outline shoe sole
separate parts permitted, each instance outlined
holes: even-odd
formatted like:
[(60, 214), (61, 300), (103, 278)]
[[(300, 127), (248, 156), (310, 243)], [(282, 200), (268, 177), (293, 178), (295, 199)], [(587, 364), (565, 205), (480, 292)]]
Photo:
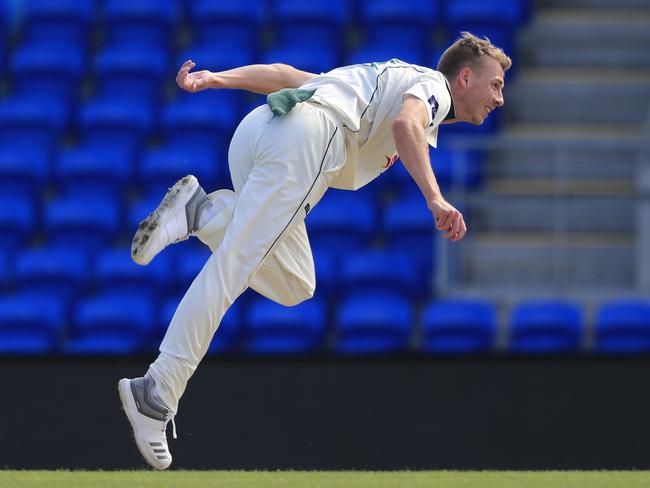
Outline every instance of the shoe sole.
[(136, 407), (132, 402), (132, 396), (130, 393), (130, 381), (126, 377), (118, 381), (118, 393), (121, 403), (122, 408), (128, 420), (131, 432), (131, 435), (140, 453), (147, 464), (157, 470), (163, 470), (168, 468), (159, 468), (150, 464), (143, 450), (137, 440), (136, 425), (131, 415), (131, 409), (135, 409)]
[(146, 218), (140, 222), (132, 242), (131, 251), (132, 258), (137, 264), (146, 265), (152, 260), (154, 256), (148, 259), (145, 258), (151, 246), (151, 243), (155, 241), (155, 234), (165, 227), (169, 219), (170, 215), (167, 210), (175, 205), (181, 197), (188, 195), (191, 197), (199, 187), (198, 180), (192, 175), (187, 175), (176, 182), (165, 195), (163, 199), (156, 209)]

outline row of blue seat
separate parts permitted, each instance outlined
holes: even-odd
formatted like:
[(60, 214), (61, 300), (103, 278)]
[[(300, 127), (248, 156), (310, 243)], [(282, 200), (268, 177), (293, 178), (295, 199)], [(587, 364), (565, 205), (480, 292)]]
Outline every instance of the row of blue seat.
[[(137, 202), (128, 209), (128, 218), (124, 218), (119, 202), (108, 200), (105, 195), (78, 194), (56, 200), (44, 207), (42, 215), (37, 216), (35, 207), (27, 196), (0, 197), (0, 230), (3, 234), (2, 248), (11, 251), (30, 245), (34, 238), (44, 239), (48, 246), (66, 246), (71, 249), (97, 250), (119, 241), (128, 239), (137, 227), (137, 223), (147, 215), (160, 201), (160, 195)], [(383, 237), (390, 245), (412, 247), (413, 254), (417, 256), (420, 249), (424, 253), (423, 260), (430, 254), (433, 244), (433, 226), (431, 214), (420, 197), (407, 197), (391, 202), (382, 213), (369, 192), (347, 192), (331, 190), (306, 219), (313, 246), (344, 248), (350, 250), (371, 245), (374, 240)]]
[[(463, 300), (432, 301), (425, 305), (419, 322), (410, 303), (399, 295), (384, 293), (356, 295), (342, 300), (333, 314), (334, 330), (328, 330), (328, 311), (325, 303), (317, 297), (295, 307), (284, 307), (259, 297), (250, 298), (245, 307), (238, 302), (227, 312), (210, 347), (210, 352), (238, 352), (264, 354), (303, 354), (330, 350), (343, 354), (384, 354), (419, 351), (436, 354), (468, 354), (494, 351), (497, 334), (496, 311), (494, 305), (483, 301)], [(179, 299), (171, 299), (159, 309), (149, 297), (112, 292), (98, 295), (79, 302), (72, 310), (68, 310), (64, 301), (53, 296), (33, 293), (0, 298), (0, 354), (37, 354), (59, 352), (71, 354), (127, 354), (140, 351), (152, 351), (172, 317)], [(515, 353), (540, 353), (545, 354), (577, 352), (586, 331), (580, 307), (562, 302), (527, 302), (516, 306), (511, 315), (508, 350)], [(626, 353), (650, 352), (650, 301), (622, 301), (603, 305), (598, 312), (595, 324), (595, 352)]]
[[(36, 202), (43, 192), (63, 194), (90, 193), (106, 195), (110, 199), (127, 204), (126, 195), (161, 196), (172, 183), (188, 173), (194, 173), (207, 191), (232, 185), (228, 173), (228, 164), (224, 156), (227, 152), (225, 145), (218, 142), (216, 135), (211, 146), (177, 142), (141, 150), (127, 146), (107, 146), (102, 142), (82, 144), (56, 152), (49, 144), (32, 143), (26, 146), (23, 140), (0, 144), (0, 189), (29, 196)], [(484, 179), (482, 154), (476, 152), (439, 148), (431, 151), (430, 157), (439, 183), (443, 189), (480, 187)], [(367, 187), (369, 192), (378, 195), (389, 190), (398, 196), (404, 197), (416, 191), (411, 177), (399, 161)]]
[[(31, 248), (13, 252), (0, 251), (0, 289), (8, 293), (38, 290), (73, 300), (98, 291), (135, 292), (158, 299), (170, 294), (182, 292), (187, 288), (209, 257), (207, 247), (195, 242), (174, 246), (160, 255), (146, 268), (136, 265), (131, 259), (125, 246), (100, 249), (93, 252), (87, 246)], [(320, 291), (330, 299), (365, 291), (391, 291), (407, 299), (420, 300), (430, 293), (431, 265), (434, 261), (434, 249), (428, 247), (424, 238), (417, 248), (405, 249), (398, 239), (381, 249), (370, 249), (358, 246), (348, 248), (346, 253), (337, 256), (325, 243), (330, 238), (339, 242), (346, 242), (343, 230), (336, 234), (323, 235), (312, 231), (316, 271)]]
[[(104, 22), (124, 40), (130, 40), (143, 38), (153, 44), (168, 41), (170, 37), (156, 36), (159, 30), (168, 29), (185, 16), (196, 30), (231, 26), (250, 25), (258, 29), (265, 22), (299, 27), (313, 22), (335, 26), (345, 25), (354, 20), (366, 25), (382, 23), (393, 25), (406, 22), (416, 25), (432, 26), (439, 22), (454, 24), (461, 22), (492, 22), (504, 25), (515, 25), (524, 21), (530, 15), (530, 0), (492, 0), (488, 2), (477, 0), (375, 0), (371, 2), (360, 2), (349, 0), (311, 0), (307, 2), (296, 0), (251, 0), (247, 2), (202, 0), (187, 1), (171, 0), (105, 0), (100, 2), (67, 0), (26, 0), (21, 12), (21, 19), (26, 36), (38, 39), (55, 39), (67, 35), (72, 42), (82, 41), (94, 21)], [(7, 15), (6, 5), (0, 11)]]

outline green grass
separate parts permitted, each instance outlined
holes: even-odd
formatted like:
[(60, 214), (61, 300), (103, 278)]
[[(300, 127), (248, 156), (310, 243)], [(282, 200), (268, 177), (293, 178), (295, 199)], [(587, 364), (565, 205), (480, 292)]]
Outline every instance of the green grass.
[(0, 471), (0, 487), (26, 487), (68, 488), (83, 487), (123, 487), (182, 488), (186, 487), (271, 488), (301, 487), (318, 488), (398, 488), (402, 487), (425, 488), (583, 488), (625, 488), (650, 487), (650, 471), (552, 471), (522, 472), (500, 471), (472, 471), (364, 472), (246, 471), (175, 471), (163, 472), (141, 471)]

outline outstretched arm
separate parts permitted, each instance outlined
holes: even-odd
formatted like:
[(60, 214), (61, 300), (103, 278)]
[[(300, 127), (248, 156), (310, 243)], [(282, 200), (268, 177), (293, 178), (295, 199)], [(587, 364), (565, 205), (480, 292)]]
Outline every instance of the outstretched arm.
[(404, 101), (400, 113), (391, 124), (392, 131), (400, 158), (421, 191), (435, 219), (436, 228), (441, 231), (446, 231), (444, 237), (456, 241), (462, 239), (467, 230), (462, 214), (444, 199), (436, 180), (430, 162), (425, 130), (429, 123), (427, 111), (424, 104), (416, 97), (409, 95)]
[(210, 88), (220, 88), (241, 89), (262, 94), (269, 94), (285, 88), (296, 88), (318, 75), (296, 69), (289, 65), (278, 63), (266, 65), (260, 64), (245, 66), (221, 72), (213, 72), (206, 70), (191, 72), (195, 65), (194, 61), (188, 60), (181, 66), (176, 79), (177, 84), (184, 90), (193, 93)]

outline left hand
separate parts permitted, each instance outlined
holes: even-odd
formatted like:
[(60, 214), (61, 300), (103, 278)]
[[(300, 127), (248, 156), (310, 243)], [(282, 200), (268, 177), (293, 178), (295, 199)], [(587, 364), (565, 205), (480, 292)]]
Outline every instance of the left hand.
[(215, 74), (208, 70), (203, 70), (195, 72), (190, 72), (195, 66), (194, 62), (188, 59), (181, 67), (176, 78), (176, 81), (179, 87), (187, 92), (194, 93), (213, 87), (214, 83)]

